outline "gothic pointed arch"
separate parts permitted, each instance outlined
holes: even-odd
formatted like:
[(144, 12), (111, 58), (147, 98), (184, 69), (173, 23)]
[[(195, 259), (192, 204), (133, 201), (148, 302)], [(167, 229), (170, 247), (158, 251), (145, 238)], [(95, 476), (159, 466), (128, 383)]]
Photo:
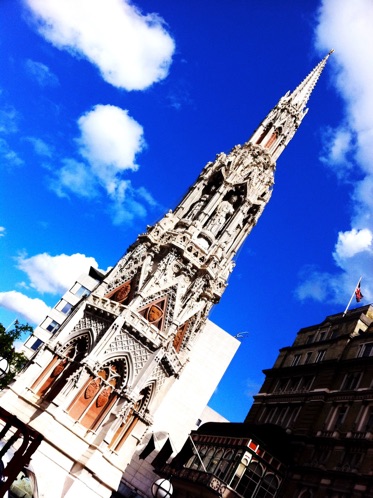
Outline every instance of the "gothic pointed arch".
[(180, 352), (184, 350), (187, 346), (187, 345), (191, 343), (197, 334), (198, 330), (198, 325), (196, 328), (196, 323), (198, 323), (198, 316), (194, 315), (187, 320), (181, 325), (178, 328), (173, 341), (173, 346), (176, 352)]
[(119, 359), (106, 362), (98, 369), (94, 372), (91, 372), (89, 376), (68, 408), (68, 412), (71, 417), (88, 429), (97, 430), (101, 424), (113, 407), (118, 397), (118, 388), (123, 389), (126, 384), (126, 369), (123, 361)]
[[(140, 243), (125, 255), (118, 265), (108, 276), (106, 283), (106, 292), (105, 297), (107, 297), (114, 300), (118, 300), (118, 297), (123, 304), (129, 302), (137, 290), (141, 271), (145, 261), (148, 256), (148, 247), (146, 243)], [(128, 295), (126, 296), (128, 289), (128, 283), (130, 286), (130, 290)]]
[(86, 333), (77, 335), (69, 340), (63, 347), (58, 350), (48, 365), (35, 381), (31, 387), (39, 397), (45, 400), (50, 401), (58, 395), (66, 383), (67, 379), (75, 373), (79, 369), (81, 360), (89, 353), (89, 335), (87, 331)]
[(178, 328), (173, 341), (173, 346), (176, 352), (180, 352), (181, 348), (187, 332), (189, 325), (189, 320), (182, 325)]
[(124, 390), (126, 386), (131, 385), (135, 374), (135, 368), (132, 356), (129, 351), (109, 351), (111, 352), (106, 352), (102, 358), (102, 363), (106, 365), (109, 364), (121, 364), (120, 373), (121, 371), (121, 381), (118, 385), (117, 389), (120, 391)]
[(265, 126), (263, 130), (256, 143), (259, 145), (263, 143), (264, 139), (265, 139), (269, 132), (272, 127), (272, 123), (270, 123), (266, 126)]
[(144, 418), (145, 412), (148, 408), (155, 391), (155, 386), (154, 382), (149, 382), (141, 391), (138, 398), (127, 413), (125, 413), (121, 423), (118, 426), (109, 445), (109, 447), (112, 451), (119, 452), (139, 421)]

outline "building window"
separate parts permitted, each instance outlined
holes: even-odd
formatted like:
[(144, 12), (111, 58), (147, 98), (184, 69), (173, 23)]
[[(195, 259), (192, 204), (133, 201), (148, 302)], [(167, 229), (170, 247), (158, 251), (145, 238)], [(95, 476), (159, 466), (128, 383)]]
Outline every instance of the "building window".
[(269, 474), (266, 474), (261, 483), (261, 485), (256, 496), (262, 498), (267, 498), (274, 497), (279, 487), (279, 479), (273, 474), (267, 473)]
[(63, 299), (57, 304), (56, 309), (59, 311), (65, 314), (68, 314), (70, 311), (72, 307), (72, 304)]
[(336, 339), (334, 338), (338, 337), (339, 333), (339, 329), (337, 328), (333, 330), (331, 335), (331, 339)]
[(346, 452), (343, 456), (340, 466), (342, 471), (346, 471), (357, 470), (362, 459), (363, 455), (363, 453), (355, 452)]
[(295, 366), (299, 364), (301, 359), (302, 354), (298, 354), (294, 355), (294, 356), (292, 360), (291, 366)]
[(222, 458), (224, 451), (223, 449), (217, 449), (214, 454), (212, 458), (206, 467), (207, 472), (212, 473), (214, 474), (217, 468), (219, 463)]
[(288, 407), (282, 407), (280, 408), (279, 408), (276, 420), (273, 422), (276, 423), (278, 425), (282, 425), (288, 410)]
[(306, 344), (310, 344), (313, 343), (315, 336), (313, 333), (312, 335), (310, 335), (307, 337)]
[(373, 432), (373, 406), (369, 406), (365, 408), (362, 418), (361, 416), (361, 421), (359, 425), (359, 431), (362, 432)]
[(80, 287), (74, 292), (72, 293), (74, 294), (78, 297), (85, 297), (90, 295), (91, 291), (85, 287), (83, 286), (85, 285), (80, 285)]
[(312, 465), (319, 466), (324, 466), (325, 468), (325, 465), (330, 456), (331, 452), (330, 448), (328, 447), (319, 447), (314, 450), (314, 452), (311, 461)]
[(52, 333), (55, 333), (58, 329), (60, 325), (49, 317), (47, 317), (41, 325), (44, 329)]
[(288, 388), (289, 391), (296, 391), (298, 390), (301, 379), (301, 377), (294, 377), (291, 379), (290, 380)]
[(35, 351), (43, 344), (43, 341), (39, 340), (41, 339), (36, 338), (36, 339), (32, 345), (31, 344), (31, 349)]
[(315, 362), (316, 363), (323, 361), (326, 353), (326, 350), (319, 350), (316, 355)]
[(361, 357), (368, 357), (373, 356), (373, 343), (366, 343), (368, 344), (363, 344), (360, 348), (358, 356)]
[(361, 372), (351, 372), (346, 375), (343, 381), (342, 385), (341, 390), (353, 390), (357, 388), (361, 377)]
[(313, 383), (314, 377), (315, 376), (306, 376), (302, 378), (302, 382), (300, 387), (302, 391), (308, 391), (310, 390)]
[(344, 405), (343, 405), (336, 408), (335, 408), (331, 421), (330, 420), (329, 430), (333, 431), (335, 430), (339, 430), (342, 425), (343, 424), (348, 411), (348, 406)]
[(304, 364), (307, 364), (311, 362), (313, 352), (307, 352), (305, 358)]
[(207, 469), (208, 466), (214, 454), (215, 450), (215, 448), (213, 447), (209, 447), (207, 453), (206, 453), (204, 458), (203, 459), (203, 463), (206, 469)]
[(258, 486), (260, 481), (263, 474), (263, 468), (259, 463), (254, 461), (250, 463), (241, 478), (235, 489), (241, 495), (247, 497), (253, 496)]
[(224, 455), (219, 464), (217, 468), (215, 473), (219, 478), (225, 482), (229, 482), (231, 478), (232, 469), (233, 463), (234, 451), (229, 449), (225, 451)]
[(282, 392), (286, 391), (289, 380), (288, 378), (283, 378), (285, 379), (280, 379), (278, 382), (275, 390), (278, 392)]
[(287, 411), (282, 424), (284, 428), (288, 428), (292, 426), (292, 425), (295, 421), (301, 409), (301, 407), (297, 405), (295, 406), (289, 406), (289, 407), (288, 411)]

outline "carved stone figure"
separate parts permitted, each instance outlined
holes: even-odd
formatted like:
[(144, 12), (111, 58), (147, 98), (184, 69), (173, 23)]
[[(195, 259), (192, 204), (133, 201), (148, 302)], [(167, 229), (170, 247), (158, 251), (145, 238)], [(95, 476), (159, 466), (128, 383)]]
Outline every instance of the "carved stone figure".
[(188, 219), (197, 219), (198, 216), (207, 202), (207, 201), (209, 197), (207, 194), (203, 194), (200, 199), (192, 205), (186, 217)]
[(223, 226), (229, 217), (233, 214), (234, 210), (233, 204), (237, 197), (231, 197), (230, 200), (224, 200), (218, 207), (213, 215), (207, 223), (206, 227), (212, 234), (216, 235)]

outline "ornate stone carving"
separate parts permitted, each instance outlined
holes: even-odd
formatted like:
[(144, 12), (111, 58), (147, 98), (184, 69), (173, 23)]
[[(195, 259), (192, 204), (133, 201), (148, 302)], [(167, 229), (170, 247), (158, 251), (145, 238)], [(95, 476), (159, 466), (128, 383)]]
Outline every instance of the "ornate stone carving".
[(131, 285), (129, 281), (121, 286), (120, 286), (113, 294), (106, 296), (113, 300), (118, 302), (121, 303), (125, 301), (129, 295), (131, 290)]
[(109, 388), (105, 388), (99, 395), (97, 398), (96, 402), (96, 406), (99, 408), (103, 407), (108, 401), (110, 396), (111, 389)]
[(91, 381), (87, 387), (85, 391), (84, 396), (86, 399), (90, 399), (98, 392), (99, 388), (101, 382), (100, 379), (96, 379), (92, 381)]

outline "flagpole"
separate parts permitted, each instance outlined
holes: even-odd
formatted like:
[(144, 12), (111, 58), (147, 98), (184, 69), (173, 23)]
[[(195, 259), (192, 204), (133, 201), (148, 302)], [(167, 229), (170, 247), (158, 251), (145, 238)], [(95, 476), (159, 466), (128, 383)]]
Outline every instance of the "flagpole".
[(204, 472), (207, 472), (206, 468), (204, 464), (196, 447), (190, 435), (188, 435), (189, 438), (191, 442), (202, 465)]
[(361, 282), (362, 278), (362, 276), (361, 276), (353, 292), (345, 310), (343, 314), (343, 316), (345, 316), (350, 306), (354, 296), (355, 296), (356, 290)]

